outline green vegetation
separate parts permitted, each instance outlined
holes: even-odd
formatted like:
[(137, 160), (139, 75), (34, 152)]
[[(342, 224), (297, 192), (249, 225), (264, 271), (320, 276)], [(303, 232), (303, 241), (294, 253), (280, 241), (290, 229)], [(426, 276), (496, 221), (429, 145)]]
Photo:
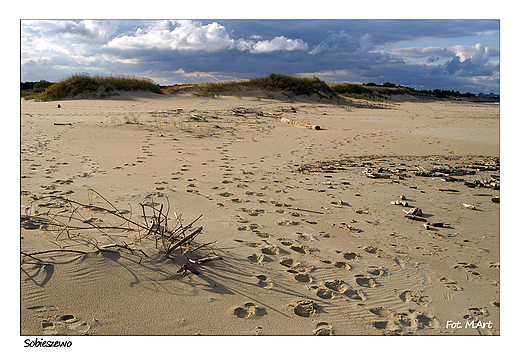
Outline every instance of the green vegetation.
[(467, 93), (461, 94), (459, 91), (447, 90), (436, 89), (432, 90), (420, 90), (418, 91), (412, 88), (409, 88), (411, 92), (412, 95), (430, 96), (434, 96), (440, 98), (461, 97), (476, 97), (476, 95), (472, 93)]
[(468, 93), (462, 94), (458, 91), (437, 89), (431, 90), (416, 90), (415, 88), (402, 86), (393, 83), (387, 82), (380, 85), (373, 83), (367, 83), (362, 85), (372, 89), (377, 93), (385, 95), (395, 95), (408, 94), (422, 96), (434, 96), (440, 98), (467, 97), (476, 97), (476, 94)]
[(38, 82), (33, 82), (21, 83), (21, 97), (28, 98), (26, 99), (31, 99), (36, 97), (43, 92), (54, 83), (45, 80), (41, 80)]
[(475, 97), (475, 95), (471, 93), (462, 94), (458, 91), (437, 89), (433, 90), (417, 90), (413, 88), (397, 85), (393, 83), (387, 82), (383, 84), (369, 83), (365, 83), (361, 85), (345, 83), (339, 84), (329, 84), (330, 88), (337, 94), (353, 98), (372, 100), (380, 100), (385, 98), (385, 96), (396, 95), (401, 95), (408, 94), (418, 96), (434, 96), (440, 98), (469, 97)]
[(175, 85), (164, 89), (163, 91), (168, 94), (174, 94), (180, 92), (191, 92), (196, 96), (218, 96), (224, 93), (237, 93), (244, 89), (262, 89), (266, 91), (277, 91), (282, 92), (288, 95), (308, 95), (317, 94), (318, 96), (332, 98), (334, 94), (326, 83), (317, 77), (307, 78), (309, 77), (298, 77), (282, 74), (277, 74), (273, 73), (267, 76), (240, 81), (219, 82), (221, 83), (209, 82), (197, 84)]
[(338, 96), (349, 97), (349, 98), (371, 100), (376, 100), (377, 94), (371, 89), (367, 87), (356, 84), (343, 83), (341, 84), (330, 84), (329, 86), (334, 93)]
[(236, 95), (245, 89), (262, 89), (267, 92), (272, 91), (276, 91), (281, 92), (287, 95), (305, 95), (309, 96), (313, 94), (330, 99), (335, 98), (348, 98), (361, 99), (375, 101), (384, 101), (388, 99), (388, 96), (410, 94), (410, 95), (433, 96), (441, 98), (454, 97), (474, 97), (475, 95), (469, 93), (465, 94), (461, 94), (455, 91), (435, 89), (436, 90), (422, 90), (418, 91), (410, 87), (406, 87), (387, 82), (383, 84), (367, 83), (362, 85), (349, 83), (333, 84), (327, 84), (318, 77), (298, 77), (273, 73), (267, 76), (240, 81), (220, 82), (221, 83), (209, 82), (194, 84), (175, 85), (163, 88), (163, 92), (167, 94), (173, 94), (181, 92), (188, 92), (195, 96), (208, 96), (217, 97), (224, 94), (232, 94)]
[(50, 101), (80, 95), (84, 97), (103, 97), (113, 95), (113, 91), (117, 90), (124, 91), (131, 91), (142, 90), (162, 94), (161, 88), (150, 79), (131, 76), (116, 76), (112, 75), (108, 76), (95, 75), (95, 76), (85, 73), (80, 74), (74, 74), (67, 78), (51, 85), (47, 85), (45, 81), (40, 81), (42, 87), (46, 86), (44, 92), (34, 92), (37, 82), (33, 88), (33, 92), (25, 97), (23, 91), (21, 95), (28, 99), (34, 99), (44, 101)]
[(315, 94), (329, 96), (334, 96), (334, 95), (329, 86), (322, 80), (316, 76), (311, 78), (305, 77), (297, 77), (281, 74), (271, 73), (270, 76), (251, 79), (247, 81), (250, 86), (254, 86), (273, 91), (284, 91), (296, 95), (310, 95)]
[[(310, 96), (315, 94), (322, 98), (332, 99), (337, 98), (349, 98), (382, 101), (387, 99), (391, 95), (401, 95), (408, 94), (418, 96), (435, 96), (441, 98), (464, 97), (476, 97), (470, 93), (462, 94), (458, 91), (437, 89), (433, 90), (419, 90), (387, 82), (383, 84), (367, 83), (361, 85), (349, 83), (333, 84), (327, 84), (318, 77), (299, 77), (282, 74), (273, 73), (267, 76), (240, 81), (218, 82), (211, 82), (166, 86), (159, 86), (150, 79), (132, 76), (111, 76), (91, 75), (82, 73), (73, 75), (57, 83), (51, 83), (44, 80), (34, 83), (21, 83), (21, 96), (27, 99), (46, 101), (75, 96), (101, 98), (108, 96), (115, 95), (114, 91), (129, 91), (142, 90), (156, 93), (173, 94), (184, 92), (190, 93), (194, 96), (201, 96), (216, 97), (227, 94), (241, 97), (243, 90), (261, 89), (268, 97), (270, 92), (279, 92), (289, 96), (305, 95)], [(258, 94), (253, 94), (257, 99), (262, 100)]]

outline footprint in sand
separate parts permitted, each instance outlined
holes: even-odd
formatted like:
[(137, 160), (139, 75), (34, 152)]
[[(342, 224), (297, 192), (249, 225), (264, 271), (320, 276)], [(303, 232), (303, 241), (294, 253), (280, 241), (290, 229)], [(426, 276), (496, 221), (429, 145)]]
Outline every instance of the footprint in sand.
[(348, 286), (341, 280), (339, 279), (335, 279), (333, 280), (329, 280), (324, 282), (324, 286), (327, 287), (327, 288), (337, 292), (342, 293), (346, 292), (348, 290)]
[(264, 288), (268, 289), (273, 287), (273, 283), (271, 279), (264, 275), (257, 275), (256, 277), (258, 280), (257, 284), (261, 287)]
[(381, 330), (386, 334), (391, 335), (397, 335), (400, 333), (401, 329), (398, 324), (394, 321), (393, 320), (389, 321), (385, 320), (380, 320), (382, 321), (374, 321), (372, 324), (376, 329)]
[(317, 240), (315, 236), (312, 234), (305, 233), (299, 232), (294, 233), (297, 235), (297, 240), (301, 242), (302, 241), (312, 241)]
[(440, 322), (433, 316), (429, 316), (420, 312), (416, 311), (411, 314), (412, 328), (421, 329), (426, 328), (430, 328), (437, 329), (440, 327)]
[(280, 265), (281, 264), (287, 267), (292, 267), (298, 262), (294, 260), (291, 258), (284, 258), (280, 261)]
[(372, 323), (374, 327), (382, 331), (386, 334), (394, 335), (399, 334), (412, 334), (419, 329), (429, 328), (438, 329), (440, 326), (440, 322), (435, 317), (426, 315), (419, 311), (410, 310), (411, 314), (405, 313), (400, 314), (394, 311), (381, 307), (369, 308), (369, 311), (373, 314), (386, 319), (390, 319), (391, 320), (376, 321)]
[(284, 238), (279, 238), (277, 239), (282, 245), (287, 246), (291, 246), (293, 244), (292, 240)]
[(241, 210), (241, 211), (246, 213), (250, 216), (257, 216), (261, 214), (265, 213), (265, 210), (261, 209), (251, 209), (242, 207), (242, 208), (238, 209)]
[(288, 220), (284, 220), (277, 223), (280, 226), (296, 226), (301, 224), (298, 222)]
[(164, 190), (165, 188), (165, 187), (161, 185), (168, 185), (168, 182), (164, 181), (158, 181), (153, 184), (158, 185), (156, 188), (156, 190)]
[(356, 290), (349, 288), (347, 288), (344, 293), (348, 298), (356, 300), (361, 300), (363, 301), (367, 299), (362, 291), (363, 290)]
[(78, 319), (72, 315), (68, 314), (66, 315), (60, 316), (55, 322), (56, 324), (64, 326), (79, 333), (83, 334), (87, 333), (90, 329), (90, 325), (89, 324)]
[(54, 323), (54, 322), (47, 320), (43, 320), (42, 323), (43, 335), (57, 335), (58, 333), (57, 329), (56, 331), (56, 326)]
[(318, 306), (314, 301), (308, 300), (301, 300), (297, 302), (296, 301), (296, 305), (290, 305), (292, 306), (295, 314), (302, 317), (310, 317), (314, 315), (316, 313)]
[(399, 318), (399, 314), (397, 312), (381, 307), (377, 307), (373, 308), (369, 308), (369, 310), (372, 314), (385, 318), (389, 319), (393, 319), (395, 320)]
[(255, 231), (256, 235), (261, 238), (264, 239), (266, 239), (270, 237), (271, 235), (269, 233), (265, 232)]
[(386, 272), (384, 268), (380, 267), (373, 266), (369, 266), (369, 270), (368, 268), (367, 272), (368, 273), (375, 276), (381, 276), (385, 274)]
[(301, 273), (307, 273), (312, 271), (316, 268), (313, 266), (308, 265), (305, 263), (303, 263), (295, 260), (291, 258), (283, 258), (280, 262), (283, 266), (291, 268), (287, 271), (294, 274)]
[(381, 251), (377, 248), (373, 246), (364, 246), (363, 249), (365, 251), (368, 253), (372, 254), (376, 254), (380, 252)]
[[(66, 328), (82, 335), (86, 334), (90, 329), (90, 324), (86, 322), (82, 321), (78, 319), (74, 316), (69, 314), (58, 316), (50, 318), (45, 318), (42, 322), (42, 335), (56, 335), (60, 334), (59, 327)], [(55, 308), (37, 307), (29, 308), (30, 309), (39, 312), (45, 312), (47, 311), (58, 310)]]
[[(344, 253), (343, 256), (346, 260), (349, 260), (356, 261), (359, 257), (356, 253), (352, 252), (346, 252), (348, 253)], [(341, 253), (341, 251), (338, 251), (336, 252)]]
[(478, 266), (472, 263), (462, 262), (458, 262), (453, 268), (457, 269), (461, 268), (474, 269)]
[(470, 317), (472, 316), (481, 316), (485, 317), (489, 316), (489, 312), (487, 308), (485, 307), (479, 308), (481, 307), (471, 307), (473, 308), (468, 308), (469, 314), (464, 316), (462, 316), (466, 319), (472, 318)]
[(429, 304), (431, 302), (431, 298), (427, 296), (422, 296), (417, 293), (416, 293), (409, 291), (405, 291), (400, 294), (399, 297), (402, 301), (407, 303), (409, 302), (413, 302), (419, 305), (425, 306)]
[(323, 299), (330, 299), (334, 298), (337, 294), (337, 293), (327, 288), (317, 288), (316, 292), (317, 296)]
[(255, 263), (262, 263), (265, 259), (267, 263), (268, 259), (270, 262), (270, 259), (266, 258), (266, 256), (262, 254), (256, 254), (256, 253), (247, 257), (250, 262)]
[(313, 332), (313, 335), (320, 336), (325, 336), (334, 335), (332, 326), (329, 323), (325, 322), (318, 322), (316, 328)]
[(300, 282), (307, 283), (309, 283), (313, 281), (312, 277), (305, 273), (298, 273), (295, 275), (295, 279)]
[(254, 303), (248, 302), (249, 303), (245, 303), (243, 307), (239, 307), (235, 308), (233, 314), (237, 316), (238, 318), (245, 319), (261, 317), (268, 314), (265, 308), (257, 307)]
[(355, 275), (356, 279), (355, 280), (358, 285), (369, 288), (373, 288), (376, 287), (376, 282), (370, 277), (363, 275)]
[(308, 254), (310, 253), (310, 249), (306, 246), (301, 244), (296, 244), (298, 245), (293, 245), (292, 244), (291, 249), (299, 253), (304, 254)]
[(468, 269), (467, 273), (469, 273), (476, 276), (480, 276), (480, 273), (476, 271), (474, 271), (478, 266), (472, 263), (462, 262), (460, 262), (452, 268), (459, 269), (463, 268), (464, 269)]
[(333, 264), (333, 266), (339, 268), (343, 268), (349, 270), (351, 269), (351, 266), (348, 264), (342, 261), (335, 261)]
[(270, 255), (277, 255), (281, 252), (280, 251), (279, 247), (274, 245), (270, 245), (270, 246), (263, 247), (261, 250), (263, 254)]
[(456, 281), (453, 280), (446, 277), (443, 277), (439, 280), (444, 283), (445, 283), (447, 288), (454, 291), (461, 291), (464, 289), (458, 285)]

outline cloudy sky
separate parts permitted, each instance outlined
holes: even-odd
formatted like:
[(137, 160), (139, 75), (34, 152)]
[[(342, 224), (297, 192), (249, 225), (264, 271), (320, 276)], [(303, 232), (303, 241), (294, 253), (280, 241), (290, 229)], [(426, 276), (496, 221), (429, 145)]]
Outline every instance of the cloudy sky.
[(500, 21), (496, 20), (221, 20), (21, 20), (21, 81), (60, 80), (75, 72), (145, 76), (163, 85), (207, 81), (220, 81), (244, 79), (276, 73), (319, 77), (327, 82), (378, 83), (390, 82), (420, 89), (449, 89), (464, 92), (499, 92), (500, 55), (499, 40)]

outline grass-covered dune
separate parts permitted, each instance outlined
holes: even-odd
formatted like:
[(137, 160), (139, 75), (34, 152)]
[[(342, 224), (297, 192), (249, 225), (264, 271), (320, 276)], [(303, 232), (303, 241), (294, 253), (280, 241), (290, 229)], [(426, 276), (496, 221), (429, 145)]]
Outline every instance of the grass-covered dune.
[(447, 90), (422, 90), (418, 91), (413, 88), (401, 86), (390, 83), (379, 84), (369, 83), (361, 85), (352, 83), (328, 84), (318, 77), (300, 77), (274, 73), (267, 76), (240, 81), (216, 82), (209, 82), (168, 86), (160, 86), (148, 78), (131, 76), (113, 75), (105, 76), (82, 73), (73, 75), (56, 83), (51, 83), (43, 80), (32, 85), (31, 89), (21, 90), (21, 96), (27, 99), (46, 101), (72, 97), (91, 98), (103, 98), (118, 94), (114, 91), (132, 91), (141, 90), (161, 94), (168, 94), (187, 93), (197, 96), (244, 95), (252, 95), (273, 97), (273, 93), (281, 94), (286, 97), (303, 96), (323, 98), (331, 100), (342, 99), (360, 99), (381, 101), (393, 96), (407, 94), (415, 96), (435, 96), (439, 98), (470, 97), (476, 97), (471, 93), (462, 94), (458, 92)]
[(148, 91), (161, 94), (163, 93), (159, 86), (152, 79), (132, 76), (117, 76), (111, 75), (107, 76), (97, 75), (92, 75), (85, 73), (74, 74), (61, 81), (54, 83), (49, 86), (42, 93), (33, 93), (25, 98), (48, 101), (77, 96), (101, 98), (112, 95), (114, 91), (134, 91), (139, 90)]
[(336, 96), (325, 82), (317, 77), (298, 77), (282, 74), (273, 73), (268, 76), (239, 81), (219, 82), (221, 83), (210, 82), (170, 86), (164, 89), (164, 93), (172, 94), (184, 92), (202, 96), (215, 96), (229, 94), (241, 95), (244, 91), (251, 90), (261, 90), (265, 92), (278, 92), (290, 96), (299, 96), (303, 95), (307, 96), (316, 95), (322, 98), (332, 99)]

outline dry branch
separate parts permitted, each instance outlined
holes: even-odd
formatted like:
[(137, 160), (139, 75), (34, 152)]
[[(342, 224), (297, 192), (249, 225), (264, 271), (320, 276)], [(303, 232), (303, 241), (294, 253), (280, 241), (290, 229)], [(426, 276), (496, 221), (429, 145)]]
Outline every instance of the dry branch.
[(324, 214), (323, 212), (312, 210), (299, 208), (297, 207), (288, 207), (287, 209), (299, 211), (303, 211), (307, 212), (320, 214)]
[(314, 130), (321, 130), (321, 127), (318, 125), (312, 125), (303, 123), (298, 121), (292, 120), (286, 118), (282, 118), (281, 121), (289, 124), (305, 127)]
[[(89, 203), (83, 203), (61, 196), (43, 196), (31, 204), (38, 202), (40, 207), (44, 206), (49, 210), (45, 213), (38, 213), (34, 215), (28, 215), (29, 208), (25, 209), (26, 214), (21, 216), (21, 223), (25, 228), (40, 229), (56, 234), (56, 242), (65, 232), (68, 239), (81, 239), (96, 250), (102, 252), (117, 252), (111, 249), (124, 249), (132, 253), (139, 252), (148, 257), (144, 250), (130, 246), (134, 243), (128, 243), (120, 238), (126, 238), (135, 237), (134, 241), (140, 241), (145, 238), (155, 238), (155, 248), (162, 247), (163, 252), (167, 257), (179, 248), (184, 246), (188, 251), (188, 246), (202, 231), (202, 225), (194, 229), (193, 225), (203, 216), (201, 215), (185, 226), (180, 216), (174, 213), (174, 219), (169, 217), (170, 205), (168, 199), (165, 210), (164, 204), (148, 203), (140, 203), (143, 214), (141, 218), (129, 217), (107, 199), (94, 190), (90, 190)], [(39, 264), (47, 263), (32, 256), (54, 252), (59, 254), (63, 252), (85, 254), (93, 251), (86, 251), (63, 249), (57, 249), (30, 253), (22, 252), (22, 256), (34, 259)], [(98, 233), (107, 238), (111, 243), (100, 247), (97, 238), (84, 235), (91, 231)], [(96, 204), (92, 202), (94, 193), (102, 200), (102, 204)], [(176, 221), (173, 227), (168, 226), (168, 221)], [(196, 246), (195, 251), (209, 244), (204, 244), (200, 246)], [(77, 235), (72, 236), (71, 231)], [(24, 261), (23, 263), (36, 263)]]

